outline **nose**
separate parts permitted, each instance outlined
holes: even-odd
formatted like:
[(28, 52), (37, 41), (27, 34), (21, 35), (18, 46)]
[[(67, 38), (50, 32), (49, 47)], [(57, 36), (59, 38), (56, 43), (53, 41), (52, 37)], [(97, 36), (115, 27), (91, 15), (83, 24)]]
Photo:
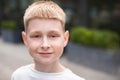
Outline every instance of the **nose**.
[(48, 50), (50, 47), (50, 45), (48, 40), (45, 36), (45, 39), (44, 37), (41, 44), (41, 48), (44, 50)]

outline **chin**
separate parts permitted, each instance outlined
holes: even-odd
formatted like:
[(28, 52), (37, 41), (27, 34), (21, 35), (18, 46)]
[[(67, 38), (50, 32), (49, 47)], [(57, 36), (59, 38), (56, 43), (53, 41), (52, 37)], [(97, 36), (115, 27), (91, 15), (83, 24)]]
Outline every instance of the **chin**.
[(56, 61), (46, 60), (41, 60), (37, 61), (35, 60), (33, 61), (37, 64), (44, 65), (49, 65), (54, 63)]

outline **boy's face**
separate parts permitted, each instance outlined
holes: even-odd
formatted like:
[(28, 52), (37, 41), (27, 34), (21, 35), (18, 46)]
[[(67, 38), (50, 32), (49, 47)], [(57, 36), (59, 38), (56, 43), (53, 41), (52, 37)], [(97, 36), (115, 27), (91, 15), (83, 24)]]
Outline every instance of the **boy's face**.
[(22, 32), (22, 35), (25, 45), (28, 47), (30, 55), (32, 56), (36, 64), (37, 63), (46, 64), (50, 64), (54, 62), (57, 62), (62, 54), (63, 53), (63, 49), (66, 45), (68, 41), (69, 33), (68, 31), (64, 32), (63, 29), (63, 28), (60, 21), (53, 19), (40, 19), (36, 18), (31, 20), (30, 19), (26, 33), (24, 32)]

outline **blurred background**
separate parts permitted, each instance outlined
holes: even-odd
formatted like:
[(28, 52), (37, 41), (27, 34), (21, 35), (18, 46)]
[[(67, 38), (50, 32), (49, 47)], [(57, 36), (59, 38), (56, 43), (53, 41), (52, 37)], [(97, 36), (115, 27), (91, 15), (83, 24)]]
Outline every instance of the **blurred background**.
[[(87, 79), (88, 80), (120, 80), (120, 28), (120, 0), (52, 0), (54, 1), (60, 5), (64, 10), (67, 16), (66, 25), (66, 30), (70, 30), (70, 40), (66, 48), (65, 49), (64, 54), (61, 59), (61, 62), (66, 66), (70, 68), (77, 74)], [(17, 68), (21, 66), (32, 62), (32, 60), (29, 55), (24, 53), (28, 53), (26, 48), (23, 43), (21, 36), (21, 31), (25, 30), (24, 29), (23, 21), (23, 17), (25, 10), (28, 6), (30, 4), (35, 1), (39, 1), (37, 0), (0, 0), (0, 69), (1, 71), (0, 80), (10, 80), (10, 77), (13, 71)]]

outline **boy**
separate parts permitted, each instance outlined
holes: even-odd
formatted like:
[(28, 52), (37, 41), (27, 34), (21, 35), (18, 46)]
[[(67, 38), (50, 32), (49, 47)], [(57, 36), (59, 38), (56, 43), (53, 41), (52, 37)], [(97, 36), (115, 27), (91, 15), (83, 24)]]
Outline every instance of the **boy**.
[(29, 51), (29, 52), (32, 57), (34, 61), (34, 64), (29, 64), (31, 65), (24, 66), (18, 69), (13, 73), (12, 78), (11, 80), (84, 80), (84, 79), (76, 75), (71, 71), (63, 66), (64, 65), (60, 64), (59, 59), (63, 52), (64, 47), (67, 45), (68, 40), (69, 36), (69, 32), (67, 31), (65, 31), (65, 14), (63, 10), (55, 3), (51, 1), (39, 1), (35, 2), (27, 8), (25, 13), (24, 15), (24, 19), (25, 33), (23, 30), (22, 35), (22, 36), (24, 43), (27, 47)]

